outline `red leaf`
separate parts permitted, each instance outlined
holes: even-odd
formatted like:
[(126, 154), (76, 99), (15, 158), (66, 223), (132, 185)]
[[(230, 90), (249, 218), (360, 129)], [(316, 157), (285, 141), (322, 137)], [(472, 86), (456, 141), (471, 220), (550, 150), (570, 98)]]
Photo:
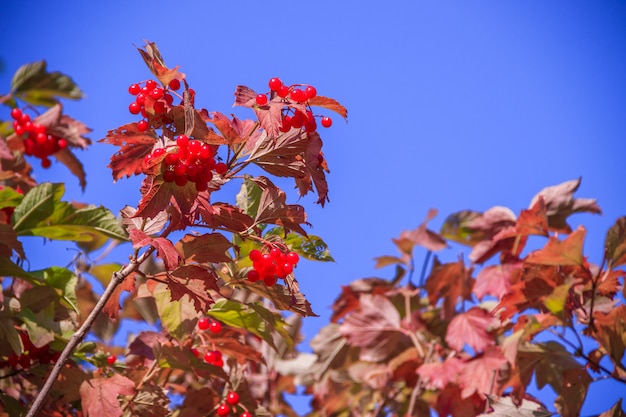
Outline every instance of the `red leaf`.
[(596, 339), (600, 344), (608, 353), (615, 363), (621, 363), (623, 357), (626, 350), (626, 305), (623, 304), (606, 313), (595, 311), (593, 317), (593, 322), (595, 326), (595, 332)]
[(522, 268), (522, 262), (516, 262), (512, 263), (506, 263), (499, 265), (492, 265), (484, 268), (477, 274), (475, 283), (473, 289), (474, 294), (478, 299), (482, 299), (486, 295), (491, 295), (501, 299), (505, 294), (510, 293), (514, 274), (518, 274)]
[(290, 205), (286, 204), (286, 194), (281, 189), (277, 187), (266, 177), (258, 177), (250, 179), (263, 190), (260, 199), (257, 214), (255, 219), (257, 223), (275, 224), (283, 227), (287, 234), (290, 230), (294, 230), (307, 237), (307, 234), (300, 225), (305, 224), (310, 225), (306, 221), (306, 214), (303, 207), (299, 205)]
[(65, 148), (53, 154), (56, 159), (68, 168), (73, 175), (77, 177), (82, 190), (84, 190), (86, 185), (86, 174), (83, 166), (81, 161), (73, 154), (69, 148)]
[(345, 119), (347, 119), (348, 112), (347, 109), (336, 100), (334, 99), (318, 95), (308, 101), (309, 105), (314, 106), (322, 107), (335, 112), (342, 116)]
[(551, 237), (543, 249), (535, 251), (529, 254), (526, 261), (530, 263), (559, 266), (560, 265), (567, 265), (582, 266), (583, 262), (583, 245), (586, 232), (584, 226), (579, 226), (577, 230), (572, 233), (563, 241), (559, 241), (557, 238)]
[(134, 395), (135, 391), (135, 385), (133, 381), (121, 375), (114, 373), (110, 378), (99, 378), (84, 381), (80, 386), (81, 404), (83, 411), (87, 417), (104, 417), (121, 416), (123, 412), (118, 399), (118, 396)]
[(221, 233), (211, 233), (202, 235), (186, 235), (178, 242), (177, 247), (183, 255), (186, 261), (201, 263), (216, 262), (228, 262), (232, 260), (225, 252), (233, 246)]
[(374, 295), (379, 294), (384, 294), (394, 286), (387, 280), (376, 278), (366, 278), (353, 281), (347, 286), (342, 286), (342, 292), (338, 298), (335, 301), (332, 306), (333, 312), (331, 316), (331, 322), (335, 323), (349, 313), (359, 308), (360, 304), (359, 299), (362, 294), (370, 294)]
[(223, 137), (223, 143), (227, 143), (231, 145), (240, 143), (248, 139), (256, 125), (252, 120), (240, 120), (233, 116), (232, 120), (226, 116), (219, 112), (212, 112), (210, 117), (206, 121), (212, 123), (216, 127)]
[(612, 267), (618, 266), (626, 264), (626, 216), (619, 217), (614, 225), (608, 230), (605, 240), (605, 248), (607, 257)]
[(443, 299), (443, 306), (442, 313), (444, 318), (449, 320), (454, 316), (455, 308), (457, 301), (461, 298), (467, 300), (471, 300), (471, 292), (472, 282), (470, 274), (466, 270), (462, 261), (451, 263), (441, 264), (435, 259), (433, 270), (426, 280), (425, 286), (428, 293), (429, 300), (432, 305), (436, 305), (439, 299)]
[(502, 353), (500, 348), (492, 346), (483, 353), (465, 362), (460, 375), (460, 381), (463, 388), (461, 394), (461, 398), (467, 398), (474, 394), (476, 394), (483, 398), (487, 395), (495, 395), (499, 390), (498, 382), (500, 375), (505, 373), (508, 362)]
[(411, 254), (415, 245), (420, 245), (431, 251), (438, 251), (446, 248), (448, 243), (438, 234), (426, 228), (426, 224), (437, 215), (437, 209), (430, 209), (423, 223), (422, 223), (415, 229), (411, 231), (403, 231), (398, 239), (393, 239), (393, 241), (402, 253)]
[(211, 204), (207, 201), (201, 204), (198, 209), (203, 221), (211, 228), (217, 228), (222, 227), (230, 231), (237, 233), (242, 233), (246, 231), (254, 225), (255, 221), (238, 207), (225, 203), (219, 203)]
[(135, 276), (128, 276), (115, 288), (111, 296), (103, 308), (102, 312), (107, 315), (112, 319), (116, 319), (118, 316), (121, 308), (120, 301), (120, 297), (123, 291), (133, 292), (135, 289)]
[(466, 344), (476, 352), (484, 351), (490, 346), (494, 345), (495, 341), (493, 336), (488, 333), (491, 329), (496, 327), (500, 324), (499, 320), (489, 313), (478, 307), (473, 307), (465, 312), (457, 315), (451, 320), (447, 329), (446, 338), (446, 342), (454, 349), (461, 352)]
[(214, 272), (196, 265), (187, 265), (179, 267), (170, 273), (164, 273), (156, 275), (162, 280), (166, 280), (173, 301), (180, 300), (184, 295), (188, 295), (198, 313), (206, 312), (209, 306), (214, 302), (209, 292), (211, 290), (219, 292), (217, 284), (217, 277)]
[(579, 212), (588, 212), (596, 214), (601, 214), (601, 209), (596, 203), (596, 199), (574, 199), (573, 194), (580, 187), (581, 178), (569, 181), (553, 186), (547, 187), (540, 191), (531, 201), (530, 206), (532, 207), (539, 198), (543, 197), (546, 207), (548, 218), (548, 224), (551, 229), (560, 232), (571, 233), (571, 228), (567, 223), (567, 219), (571, 214)]
[(423, 364), (416, 371), (419, 376), (424, 379), (427, 388), (432, 389), (438, 389), (443, 390), (448, 384), (456, 384), (463, 368), (465, 366), (463, 360), (453, 356), (448, 358), (443, 362), (436, 362)]
[(133, 244), (133, 249), (138, 249), (149, 245), (154, 246), (157, 251), (157, 256), (161, 258), (164, 262), (165, 266), (168, 270), (172, 270), (178, 267), (182, 260), (181, 256), (174, 246), (172, 242), (165, 238), (161, 237), (152, 238), (144, 232), (136, 229), (130, 231), (130, 238)]
[(172, 80), (176, 78), (180, 80), (185, 78), (184, 74), (178, 72), (178, 67), (171, 69), (167, 68), (156, 44), (155, 43), (146, 41), (145, 49), (136, 48), (141, 55), (151, 72), (161, 81), (163, 85), (167, 85)]
[(131, 123), (117, 128), (108, 132), (105, 138), (98, 141), (111, 144), (121, 147), (112, 157), (108, 167), (112, 169), (113, 179), (117, 180), (125, 176), (128, 177), (139, 174), (143, 172), (143, 158), (150, 153), (157, 142), (154, 136), (138, 131), (136, 123)]
[(361, 347), (359, 356), (361, 360), (370, 361), (381, 361), (386, 359), (400, 347), (407, 347), (403, 345), (408, 342), (408, 337), (400, 331), (401, 325), (400, 314), (386, 296), (364, 294), (359, 299), (360, 303), (359, 310), (348, 315), (340, 326), (339, 331), (348, 341), (350, 345)]

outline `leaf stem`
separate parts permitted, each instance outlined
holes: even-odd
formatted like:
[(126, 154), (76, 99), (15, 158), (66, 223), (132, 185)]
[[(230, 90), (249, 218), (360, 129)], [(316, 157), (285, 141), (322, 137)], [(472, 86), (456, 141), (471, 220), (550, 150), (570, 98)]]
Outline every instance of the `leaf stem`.
[(137, 270), (142, 263), (151, 256), (155, 249), (152, 245), (139, 257), (134, 256), (128, 265), (124, 266), (121, 270), (113, 274), (112, 278), (105, 290), (93, 309), (80, 327), (70, 339), (52, 369), (40, 391), (25, 417), (34, 417), (41, 409), (47, 395), (56, 381), (66, 361), (78, 345), (84, 338), (91, 328), (97, 317), (111, 297), (117, 286), (123, 282), (125, 278)]

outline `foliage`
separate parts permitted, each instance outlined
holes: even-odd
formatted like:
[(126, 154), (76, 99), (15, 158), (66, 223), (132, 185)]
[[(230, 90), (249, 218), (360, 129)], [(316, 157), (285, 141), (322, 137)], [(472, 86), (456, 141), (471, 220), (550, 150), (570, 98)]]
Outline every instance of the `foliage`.
[[(620, 218), (607, 234), (602, 265), (591, 265), (583, 254), (584, 228), (571, 229), (566, 218), (576, 212), (601, 212), (594, 200), (574, 198), (580, 179), (542, 190), (518, 216), (501, 206), (484, 212), (464, 211), (448, 216), (439, 234), (426, 226), (437, 214), (431, 211), (422, 225), (393, 239), (401, 255), (377, 257), (376, 267), (396, 266), (393, 279), (364, 278), (344, 287), (334, 304), (331, 321), (311, 342), (313, 353), (298, 352), (301, 318), (316, 314), (299, 288), (294, 269), (300, 259), (334, 261), (322, 238), (306, 233), (309, 223), (303, 206), (288, 203), (288, 196), (269, 177), (292, 178), (299, 197), (315, 192), (318, 205), (328, 202), (327, 165), (313, 110), (331, 111), (346, 119), (348, 111), (336, 100), (318, 95), (314, 87), (271, 79), (269, 94), (238, 85), (234, 105), (251, 109), (256, 119), (246, 120), (196, 107), (197, 97), (182, 71), (167, 66), (155, 43), (147, 43), (139, 52), (155, 79), (128, 87), (135, 100), (128, 108), (138, 119), (111, 130), (99, 142), (116, 146), (109, 165), (115, 181), (134, 175), (142, 176), (141, 199), (116, 215), (104, 207), (64, 201), (65, 184), (37, 183), (29, 159), (40, 158), (42, 168), (49, 166), (49, 155), (63, 163), (85, 188), (85, 170), (73, 151), (91, 146), (86, 125), (64, 114), (59, 99), (81, 99), (82, 92), (68, 75), (48, 71), (44, 61), (22, 66), (15, 75), (9, 92), (0, 101), (11, 108), (12, 120), (0, 124), (0, 280), (0, 416), (111, 416), (297, 415), (285, 396), (303, 385), (312, 397), (311, 415), (430, 415), (431, 409), (442, 415), (551, 415), (548, 407), (526, 393), (533, 375), (539, 386), (549, 385), (558, 395), (554, 409), (565, 417), (578, 415), (590, 384), (603, 377), (625, 383), (626, 308), (622, 302), (626, 259), (626, 217)], [(31, 271), (22, 241), (33, 237), (74, 242), (80, 252), (67, 267), (53, 266)], [(419, 245), (434, 253), (455, 242), (472, 247), (468, 262), (433, 260), (431, 270), (414, 282), (414, 249)], [(124, 320), (140, 320), (154, 325), (121, 347), (110, 342)], [(119, 245), (127, 246), (131, 256), (125, 266), (105, 260), (110, 249)], [(241, 186), (233, 204), (218, 200), (224, 184), (238, 180)], [(540, 249), (528, 250), (530, 238), (545, 240)], [(623, 415), (620, 401), (605, 415)], [(107, 286), (101, 295), (92, 288), (96, 281)], [(253, 164), (268, 175), (251, 175)], [(325, 114), (321, 126), (333, 124)], [(583, 340), (597, 343), (591, 350)], [(549, 342), (538, 336), (551, 333)]]

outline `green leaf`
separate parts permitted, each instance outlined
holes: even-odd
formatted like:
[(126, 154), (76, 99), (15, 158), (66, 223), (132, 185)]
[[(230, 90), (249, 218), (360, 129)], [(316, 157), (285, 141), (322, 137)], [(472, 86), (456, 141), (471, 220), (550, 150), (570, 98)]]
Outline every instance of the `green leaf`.
[(544, 305), (554, 314), (558, 316), (564, 311), (566, 303), (570, 288), (573, 286), (574, 282), (570, 282), (562, 285), (557, 286), (554, 290), (544, 301)]
[(16, 207), (22, 200), (24, 196), (16, 191), (10, 187), (6, 187), (0, 190), (0, 209), (7, 207)]
[(260, 337), (276, 350), (276, 346), (273, 337), (273, 332), (276, 331), (286, 340), (289, 346), (293, 346), (293, 340), (288, 341), (291, 337), (286, 329), (287, 324), (280, 314), (270, 311), (258, 303), (253, 303), (246, 305), (234, 300), (221, 299), (215, 303), (207, 313), (210, 316), (224, 323), (233, 327), (244, 329)]
[(74, 99), (82, 99), (83, 93), (70, 77), (59, 72), (48, 72), (46, 66), (46, 60), (26, 64), (19, 68), (14, 75), (11, 84), (11, 93), (21, 99), (31, 104), (51, 107), (57, 103), (59, 97)]
[(262, 193), (262, 189), (252, 181), (251, 182), (250, 177), (246, 177), (242, 183), (240, 191), (236, 196), (236, 205), (252, 218), (256, 218)]
[[(283, 240), (290, 249), (307, 259), (325, 262), (334, 262), (327, 245), (319, 236), (309, 234), (307, 237), (292, 232), (286, 235)], [(284, 229), (281, 227), (275, 227), (266, 233), (280, 236), (284, 236)]]
[(186, 338), (194, 331), (196, 320), (198, 315), (193, 302), (186, 293), (178, 301), (172, 301), (171, 293), (166, 284), (159, 283), (151, 290), (154, 297), (158, 313), (164, 328), (174, 337), (178, 340)]
[(77, 305), (76, 287), (78, 280), (75, 274), (68, 269), (60, 267), (53, 266), (43, 270), (30, 272), (31, 274), (53, 288), (57, 289), (61, 298), (75, 311), (79, 313)]
[(449, 215), (445, 220), (440, 231), (440, 235), (445, 239), (446, 239), (470, 246), (473, 246), (485, 238), (484, 232), (470, 227), (471, 222), (483, 215), (479, 212), (470, 210), (463, 210)]
[(120, 240), (126, 240), (128, 236), (115, 217), (109, 210), (101, 206), (97, 207), (91, 205), (79, 208), (69, 203), (60, 201), (64, 191), (64, 184), (43, 183), (29, 191), (19, 205), (15, 208), (14, 217), (14, 228), (19, 236), (39, 236), (57, 240), (69, 240), (77, 242), (88, 242), (101, 241), (102, 236)]

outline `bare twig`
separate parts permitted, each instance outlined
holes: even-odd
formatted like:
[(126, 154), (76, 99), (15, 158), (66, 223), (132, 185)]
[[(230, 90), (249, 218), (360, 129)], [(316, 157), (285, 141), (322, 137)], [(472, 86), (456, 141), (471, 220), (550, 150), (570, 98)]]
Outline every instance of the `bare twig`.
[(56, 381), (66, 361), (78, 345), (84, 338), (91, 328), (98, 315), (111, 297), (116, 287), (122, 283), (124, 279), (136, 271), (143, 262), (151, 256), (155, 249), (154, 247), (149, 247), (143, 254), (138, 257), (133, 257), (128, 265), (124, 266), (121, 270), (113, 274), (112, 278), (105, 290), (93, 309), (80, 327), (71, 338), (56, 362), (31, 407), (25, 417), (34, 417), (40, 410), (47, 395)]

